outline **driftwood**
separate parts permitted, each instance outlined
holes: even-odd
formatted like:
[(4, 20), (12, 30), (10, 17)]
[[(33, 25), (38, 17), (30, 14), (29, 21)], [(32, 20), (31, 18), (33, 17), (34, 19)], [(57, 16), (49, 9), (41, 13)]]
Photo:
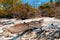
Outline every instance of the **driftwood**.
[(36, 21), (32, 22), (20, 24), (17, 24), (12, 27), (7, 28), (8, 31), (14, 34), (14, 33), (18, 33), (17, 34), (25, 30), (32, 29), (34, 27), (39, 28), (41, 26), (42, 22), (43, 21)]
[(15, 40), (19, 37), (23, 36), (25, 33), (30, 31), (31, 33), (34, 29), (38, 29), (34, 27), (34, 28), (26, 30), (20, 34), (19, 34), (15, 37), (14, 37), (11, 39), (9, 40)]

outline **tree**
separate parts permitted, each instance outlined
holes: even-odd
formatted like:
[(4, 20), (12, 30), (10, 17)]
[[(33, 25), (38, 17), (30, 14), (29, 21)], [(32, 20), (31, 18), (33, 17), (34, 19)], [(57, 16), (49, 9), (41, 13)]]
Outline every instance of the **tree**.
[(60, 2), (60, 0), (55, 0), (55, 2)]
[(50, 0), (51, 4), (53, 1), (54, 0)]
[(21, 2), (21, 0), (13, 0), (13, 9), (15, 9), (17, 5), (19, 5)]
[(13, 0), (3, 0), (3, 5), (5, 8), (9, 8), (13, 6)]
[(60, 6), (60, 0), (55, 0), (56, 4), (55, 2), (56, 6)]

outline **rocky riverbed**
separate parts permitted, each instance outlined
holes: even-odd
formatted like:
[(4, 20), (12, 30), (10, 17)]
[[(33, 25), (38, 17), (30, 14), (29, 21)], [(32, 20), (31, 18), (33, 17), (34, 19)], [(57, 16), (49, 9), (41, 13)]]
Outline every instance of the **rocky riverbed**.
[(10, 19), (0, 19), (0, 40), (60, 40), (60, 19), (51, 18), (45, 17), (41, 18), (37, 18), (33, 19), (22, 20)]

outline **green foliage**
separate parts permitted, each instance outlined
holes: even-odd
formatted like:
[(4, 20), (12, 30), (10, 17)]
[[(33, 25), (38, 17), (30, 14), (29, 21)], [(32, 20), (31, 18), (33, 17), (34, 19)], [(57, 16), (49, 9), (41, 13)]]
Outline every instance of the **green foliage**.
[(48, 16), (53, 17), (55, 16), (55, 13), (53, 9), (51, 7), (48, 11)]
[[(11, 17), (14, 17), (12, 15), (13, 14), (14, 6), (13, 5), (18, 6), (14, 4), (14, 3), (16, 3), (17, 1), (20, 2), (20, 0), (0, 0), (0, 4), (2, 4), (3, 6), (2, 8), (0, 8), (0, 18), (11, 18)], [(15, 2), (13, 3), (13, 2)]]
[(8, 11), (10, 10), (4, 9), (1, 10), (0, 8), (0, 18), (8, 18), (10, 16), (11, 18), (10, 13), (12, 13)]
[(42, 5), (38, 8), (42, 8), (42, 9), (46, 8), (50, 8), (50, 6), (48, 4), (44, 4)]
[[(36, 10), (36, 9), (31, 7), (27, 2), (26, 4), (22, 5), (24, 4), (17, 5), (15, 9), (14, 8), (13, 13), (15, 16), (13, 17), (17, 17), (22, 19), (26, 19), (30, 17), (31, 17), (31, 13), (35, 12)], [(32, 15), (33, 16), (36, 14)]]
[(60, 2), (60, 0), (55, 0), (55, 2)]
[(55, 0), (55, 2), (56, 6), (60, 6), (60, 0)]
[(50, 0), (51, 4), (53, 1), (54, 0)]
[(47, 17), (54, 17), (55, 16), (55, 12), (53, 8), (52, 9), (51, 5), (47, 4), (44, 4), (38, 8), (41, 10), (41, 13), (42, 11), (41, 15)]

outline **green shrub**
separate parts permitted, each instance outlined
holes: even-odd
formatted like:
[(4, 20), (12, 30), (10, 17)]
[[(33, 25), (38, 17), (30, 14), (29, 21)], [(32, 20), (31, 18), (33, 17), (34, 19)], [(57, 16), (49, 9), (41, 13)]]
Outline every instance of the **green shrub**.
[(50, 8), (50, 6), (48, 4), (44, 4), (42, 5), (38, 8), (42, 8), (42, 9), (46, 8)]

